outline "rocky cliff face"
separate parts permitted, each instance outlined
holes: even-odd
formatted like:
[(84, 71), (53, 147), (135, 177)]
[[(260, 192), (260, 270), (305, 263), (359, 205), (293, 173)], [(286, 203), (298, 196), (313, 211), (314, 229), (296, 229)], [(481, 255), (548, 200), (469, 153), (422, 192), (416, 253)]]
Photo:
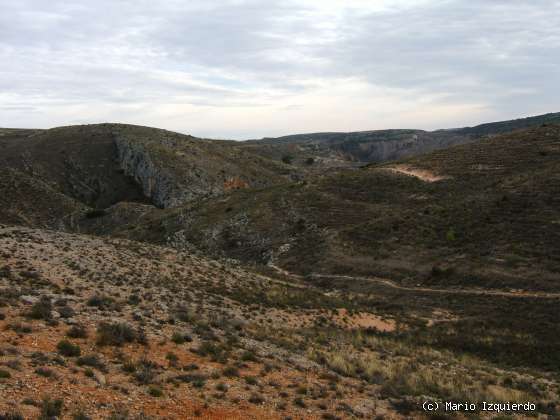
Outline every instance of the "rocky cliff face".
[(259, 188), (285, 181), (291, 170), (282, 164), (264, 159), (259, 156), (233, 146), (235, 142), (210, 141), (168, 131), (128, 125), (112, 125), (112, 138), (116, 147), (116, 153), (119, 166), (126, 175), (133, 177), (141, 187), (145, 196), (150, 198), (155, 205), (162, 208), (177, 207), (192, 201), (218, 196), (232, 190), (255, 187)]
[(173, 180), (166, 170), (155, 165), (144, 145), (136, 143), (121, 136), (115, 135), (115, 142), (117, 149), (119, 163), (125, 174), (132, 177), (140, 184), (145, 195), (150, 198), (154, 203), (160, 207), (170, 207), (178, 201), (176, 195)]
[(310, 160), (329, 166), (338, 166), (345, 161), (348, 166), (357, 163), (372, 163), (396, 160), (430, 152), (450, 146), (472, 142), (476, 139), (468, 135), (451, 130), (443, 130), (432, 132), (428, 132), (420, 130), (380, 130), (374, 131), (343, 133), (319, 133), (288, 136), (276, 139), (269, 139), (246, 142), (239, 147), (245, 147), (268, 158), (280, 160), (286, 156), (291, 156), (292, 163), (308, 166)]
[(364, 162), (381, 162), (405, 158), (426, 153), (455, 145), (468, 143), (474, 141), (474, 139), (462, 136), (446, 136), (429, 133), (411, 134), (408, 138), (377, 141), (351, 142), (342, 143), (331, 146), (332, 149), (342, 152), (349, 160)]
[(209, 179), (203, 172), (192, 167), (181, 167), (177, 166), (177, 160), (181, 158), (182, 153), (173, 151), (173, 142), (167, 141), (165, 145), (166, 149), (160, 148), (161, 142), (153, 142), (149, 140), (134, 138), (116, 130), (113, 134), (120, 166), (126, 175), (133, 177), (141, 186), (146, 197), (149, 197), (156, 206), (163, 208), (175, 207), (198, 198), (214, 196), (223, 193), (223, 188)]

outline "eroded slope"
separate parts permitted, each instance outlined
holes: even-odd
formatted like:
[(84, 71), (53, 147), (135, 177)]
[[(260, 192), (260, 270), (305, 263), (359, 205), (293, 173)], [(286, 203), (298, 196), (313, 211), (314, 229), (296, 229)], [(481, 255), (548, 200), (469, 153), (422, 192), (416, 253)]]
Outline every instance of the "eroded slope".
[[(0, 225), (0, 413), (18, 413), (26, 418), (48, 415), (69, 418), (79, 413), (94, 418), (159, 418), (180, 419), (198, 417), (214, 419), (347, 418), (423, 418), (421, 403), (427, 398), (478, 401), (535, 401), (541, 414), (557, 415), (556, 398), (559, 388), (554, 376), (538, 370), (506, 368), (463, 353), (461, 349), (445, 350), (446, 344), (437, 340), (440, 329), (461, 327), (461, 322), (473, 322), (472, 314), (463, 314), (460, 307), (444, 306), (464, 299), (465, 308), (494, 304), (501, 297), (463, 297), (437, 300), (427, 295), (378, 289), (363, 293), (336, 291), (328, 293), (290, 279), (273, 278), (183, 252), (123, 240), (105, 239)], [(396, 307), (401, 303), (409, 305), (405, 313)], [(488, 343), (488, 336), (479, 335), (480, 343)], [(516, 301), (512, 298), (503, 298), (501, 305)]]

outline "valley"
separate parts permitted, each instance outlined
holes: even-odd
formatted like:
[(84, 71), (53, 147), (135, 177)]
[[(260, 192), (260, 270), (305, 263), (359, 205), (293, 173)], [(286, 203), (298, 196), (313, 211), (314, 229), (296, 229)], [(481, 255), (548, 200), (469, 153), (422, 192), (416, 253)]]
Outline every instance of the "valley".
[(0, 393), (0, 418), (101, 418), (314, 419), (499, 418), (490, 412), (448, 414), (423, 412), (424, 401), (535, 403), (534, 413), (507, 413), (508, 418), (554, 418), (559, 415), (560, 375), (560, 136), (559, 113), (453, 130), (388, 130), (353, 133), (320, 133), (240, 142), (204, 139), (154, 128), (117, 124), (99, 124), (39, 130), (0, 129)]

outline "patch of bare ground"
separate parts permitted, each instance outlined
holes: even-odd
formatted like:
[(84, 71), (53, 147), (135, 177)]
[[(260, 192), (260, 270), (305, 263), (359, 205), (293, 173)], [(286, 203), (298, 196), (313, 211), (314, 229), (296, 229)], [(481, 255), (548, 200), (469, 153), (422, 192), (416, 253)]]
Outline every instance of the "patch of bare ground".
[(422, 169), (413, 167), (408, 165), (401, 165), (395, 165), (379, 168), (380, 170), (389, 171), (393, 173), (406, 175), (414, 177), (419, 179), (425, 182), (435, 182), (451, 178), (447, 176), (439, 175), (426, 169)]

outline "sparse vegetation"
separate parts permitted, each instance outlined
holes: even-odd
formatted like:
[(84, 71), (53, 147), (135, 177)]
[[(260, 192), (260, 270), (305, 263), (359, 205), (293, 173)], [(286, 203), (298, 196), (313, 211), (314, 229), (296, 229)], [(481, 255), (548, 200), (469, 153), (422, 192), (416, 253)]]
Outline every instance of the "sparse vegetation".
[[(112, 168), (101, 185), (98, 170), (71, 145), (93, 128), (69, 129), (68, 146), (58, 150), (56, 140), (47, 151), (54, 168), (64, 150), (64, 165), (56, 170), (75, 175), (95, 193), (76, 199), (82, 184), (66, 189), (38, 159), (32, 144), (45, 133), (27, 137), (29, 169), (5, 169), (0, 180), (0, 224), (9, 217), (23, 217), (0, 227), (0, 383), (8, 390), (17, 390), (15, 404), (0, 400), (0, 420), (20, 404), (25, 416), (84, 418), (147, 419), (137, 402), (150, 402), (148, 409), (164, 417), (205, 416), (217, 407), (224, 416), (273, 410), (278, 416), (338, 418), (420, 417), (422, 400), (477, 401), (535, 401), (535, 417), (558, 418), (560, 338), (558, 321), (560, 261), (551, 250), (557, 249), (558, 145), (560, 129), (552, 125), (395, 162), (344, 169), (344, 155), (333, 160), (320, 148), (272, 148), (274, 172), (279, 178), (260, 180), (259, 170), (230, 176), (231, 166), (216, 168), (210, 181), (201, 162), (208, 144), (172, 134), (142, 137), (143, 130), (106, 125), (91, 140), (92, 151), (101, 144), (113, 153), (121, 131), (135, 134), (129, 140), (154, 152), (152, 163), (169, 169), (165, 176), (174, 177), (176, 169), (198, 185), (214, 181), (218, 187), (202, 199), (157, 209), (145, 200), (133, 177), (122, 185), (125, 170)], [(188, 150), (190, 158), (200, 153), (187, 172), (180, 154)], [(2, 156), (12, 153), (8, 142), (0, 131)], [(76, 396), (88, 393), (110, 403), (97, 403)], [(247, 151), (253, 170), (264, 162)], [(233, 148), (226, 142), (214, 150), (217, 155)], [(88, 210), (106, 208), (99, 217), (88, 217)], [(34, 171), (43, 170), (46, 181), (39, 185)], [(285, 154), (294, 157), (288, 164), (280, 162)], [(49, 397), (40, 402), (41, 391), (48, 389)], [(250, 148), (237, 144), (239, 154)], [(22, 200), (33, 191), (33, 201)]]

